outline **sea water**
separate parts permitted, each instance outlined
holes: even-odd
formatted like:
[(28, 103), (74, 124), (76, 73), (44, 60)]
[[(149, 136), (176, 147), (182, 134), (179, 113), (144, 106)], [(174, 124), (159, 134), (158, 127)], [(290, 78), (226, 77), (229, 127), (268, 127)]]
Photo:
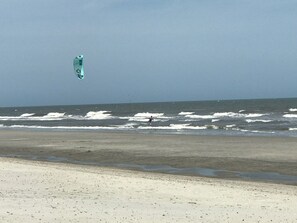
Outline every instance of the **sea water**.
[[(0, 128), (8, 129), (37, 129), (99, 131), (127, 131), (147, 133), (170, 134), (220, 135), (245, 136), (245, 135), (262, 136), (286, 136), (297, 137), (297, 99), (260, 99), (256, 100), (236, 100), (214, 101), (178, 102), (146, 103), (109, 104), (87, 105), (27, 107), (18, 107), (0, 108)], [(147, 122), (152, 115), (153, 119), (152, 123)]]

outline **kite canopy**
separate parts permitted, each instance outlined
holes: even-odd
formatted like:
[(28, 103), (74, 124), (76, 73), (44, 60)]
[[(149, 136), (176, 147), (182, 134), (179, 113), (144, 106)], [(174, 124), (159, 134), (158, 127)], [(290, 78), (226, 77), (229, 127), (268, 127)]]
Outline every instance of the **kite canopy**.
[(84, 79), (84, 74), (83, 59), (83, 55), (78, 55), (80, 56), (75, 57), (73, 61), (73, 65), (75, 74), (79, 79)]

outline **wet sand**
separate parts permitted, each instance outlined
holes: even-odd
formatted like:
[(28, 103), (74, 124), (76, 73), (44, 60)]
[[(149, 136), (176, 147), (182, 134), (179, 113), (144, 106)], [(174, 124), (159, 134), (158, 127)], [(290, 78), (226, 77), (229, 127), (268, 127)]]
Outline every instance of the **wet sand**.
[[(37, 131), (32, 131), (0, 130), (0, 156), (16, 157), (50, 161), (59, 161), (76, 163), (97, 164), (103, 166), (108, 166), (125, 168), (143, 170), (142, 165), (153, 166), (167, 166), (174, 168), (189, 169), (198, 167), (225, 171), (218, 174), (216, 177), (238, 179), (231, 171), (254, 173), (275, 173), (297, 177), (297, 138), (255, 137), (229, 137), (207, 136), (175, 135), (165, 135), (133, 133), (89, 132)], [(184, 173), (187, 175), (196, 175), (191, 173)]]

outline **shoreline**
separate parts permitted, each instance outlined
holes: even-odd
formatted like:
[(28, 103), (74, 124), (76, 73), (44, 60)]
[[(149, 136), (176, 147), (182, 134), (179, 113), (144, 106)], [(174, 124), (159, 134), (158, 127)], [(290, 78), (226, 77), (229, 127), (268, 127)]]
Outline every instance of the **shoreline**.
[[(280, 183), (297, 185), (297, 149), (297, 138), (252, 137), (208, 136), (180, 135), (168, 135), (133, 133), (103, 132), (57, 131), (0, 130), (0, 157), (15, 157), (33, 160), (50, 161), (113, 167), (143, 171), (151, 171), (165, 173), (195, 176), (202, 176), (229, 179)], [(283, 176), (291, 176), (292, 180)], [(207, 170), (211, 174), (205, 174)], [(247, 177), (242, 176), (243, 172)]]

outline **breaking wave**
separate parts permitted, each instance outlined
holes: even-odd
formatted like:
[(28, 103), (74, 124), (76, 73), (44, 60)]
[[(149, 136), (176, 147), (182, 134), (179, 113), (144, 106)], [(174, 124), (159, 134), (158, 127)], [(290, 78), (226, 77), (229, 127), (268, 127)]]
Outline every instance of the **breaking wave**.
[(187, 118), (198, 119), (210, 119), (227, 118), (253, 118), (265, 116), (267, 114), (253, 113), (245, 114), (241, 113), (227, 112), (221, 112), (219, 113), (215, 113), (211, 115), (196, 115), (192, 114), (186, 115)]
[(262, 122), (265, 123), (273, 122), (273, 120), (267, 120), (253, 119), (246, 119), (245, 121), (248, 123)]
[[(170, 134), (176, 132), (183, 134), (213, 134), (217, 135), (226, 134), (234, 135), (239, 134), (243, 135), (269, 133), (274, 136), (275, 135), (297, 136), (297, 101), (281, 107), (272, 103), (268, 106), (263, 107), (263, 103), (253, 104), (246, 104), (242, 103), (238, 105), (229, 102), (225, 104), (223, 102), (217, 103), (211, 103), (205, 102), (198, 104), (189, 102), (185, 103), (162, 104), (162, 103), (155, 104), (135, 105), (131, 106), (126, 104), (106, 105), (61, 106), (14, 108), (0, 108), (0, 128), (24, 128), (47, 129), (80, 130), (111, 130), (136, 131), (153, 133), (156, 130)], [(152, 115), (153, 119), (151, 124), (147, 122)]]
[(85, 117), (86, 119), (93, 120), (98, 120), (109, 119), (113, 118), (112, 117), (110, 113), (109, 115), (110, 111), (91, 111), (87, 113)]
[(288, 118), (297, 118), (297, 114), (287, 114), (283, 115), (283, 117)]

